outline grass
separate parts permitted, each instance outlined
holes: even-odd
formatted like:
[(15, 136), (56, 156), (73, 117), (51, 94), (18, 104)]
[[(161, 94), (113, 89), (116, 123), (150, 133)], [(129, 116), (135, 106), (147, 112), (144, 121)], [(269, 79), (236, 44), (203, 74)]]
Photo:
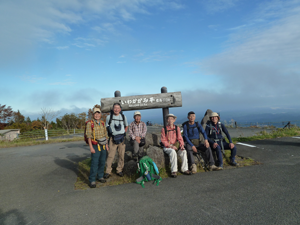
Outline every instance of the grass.
[(0, 141), (0, 148), (7, 148), (14, 147), (29, 146), (45, 144), (57, 143), (66, 142), (83, 141), (83, 137), (73, 137), (75, 138), (71, 138), (65, 139), (64, 138), (58, 139), (49, 139), (48, 141), (44, 140), (25, 139), (16, 139), (12, 141)]
[(278, 138), (283, 137), (288, 137), (300, 135), (300, 128), (295, 126), (289, 129), (287, 129), (279, 128), (270, 132), (269, 133), (264, 130), (260, 132), (256, 135), (250, 137), (246, 137), (232, 138), (232, 140), (234, 143), (239, 142), (243, 142), (259, 140), (270, 139)]
[[(77, 180), (75, 184), (75, 189), (78, 190), (84, 190), (89, 188), (89, 183), (88, 178), (90, 170), (91, 160), (92, 159), (88, 158), (78, 163), (78, 175)], [(124, 175), (124, 177), (120, 177), (114, 174), (116, 173), (115, 168), (113, 168), (113, 171), (111, 177), (106, 181), (108, 182), (104, 183), (96, 182), (96, 184), (97, 188), (102, 187), (119, 185), (129, 183), (135, 183), (136, 179), (139, 178), (139, 174), (137, 173), (127, 176), (129, 175)], [(256, 165), (262, 164), (259, 162), (254, 160), (254, 159), (238, 156), (236, 156), (236, 161), (237, 161), (239, 165), (238, 167), (242, 167)], [(159, 171), (159, 176), (164, 179), (170, 177), (171, 173), (170, 167), (165, 167), (167, 168), (160, 168)], [(223, 157), (223, 164), (224, 169), (228, 169), (235, 168), (237, 167), (231, 167), (226, 159), (227, 158), (228, 159), (231, 153), (230, 149), (225, 151), (226, 158)], [(198, 162), (197, 166), (198, 168), (198, 173), (205, 172), (203, 168), (201, 168)], [(181, 163), (179, 160), (178, 167), (179, 168), (181, 167)], [(178, 177), (179, 176), (183, 175), (180, 173), (178, 173)]]

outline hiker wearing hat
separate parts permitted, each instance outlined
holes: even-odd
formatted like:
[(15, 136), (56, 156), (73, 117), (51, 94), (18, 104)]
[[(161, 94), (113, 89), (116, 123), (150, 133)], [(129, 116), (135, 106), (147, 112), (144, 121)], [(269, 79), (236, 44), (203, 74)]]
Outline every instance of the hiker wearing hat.
[(147, 130), (147, 127), (145, 123), (141, 121), (141, 113), (138, 111), (137, 110), (134, 114), (134, 120), (129, 126), (129, 133), (131, 145), (133, 145), (134, 149), (134, 151), (133, 156), (136, 157), (137, 156), (142, 157), (143, 151), (143, 147), (145, 144), (145, 138)]
[[(232, 142), (232, 140), (227, 129), (226, 128), (220, 121), (220, 117), (219, 116), (216, 112), (212, 112), (210, 115), (210, 120), (207, 124), (205, 130), (206, 134), (207, 134), (211, 149), (216, 152), (217, 157), (218, 159), (217, 163), (219, 167), (219, 169), (223, 169), (223, 165), (222, 150), (226, 149), (230, 149), (231, 150), (230, 163), (231, 165), (236, 166), (238, 165), (235, 161), (236, 151), (237, 151), (235, 146)], [(226, 135), (229, 141), (229, 143), (227, 143), (222, 135), (223, 131)]]
[(109, 150), (106, 165), (106, 173), (104, 174), (104, 178), (107, 179), (111, 176), (112, 168), (112, 164), (117, 150), (118, 148), (118, 165), (116, 169), (116, 174), (121, 177), (123, 177), (124, 158), (126, 145), (125, 144), (125, 137), (128, 126), (127, 119), (125, 115), (121, 112), (121, 106), (119, 103), (115, 103), (110, 113), (111, 114), (107, 116), (106, 121), (106, 129), (107, 127), (109, 138), (110, 136), (109, 143)]
[(94, 107), (93, 110), (93, 119), (87, 122), (86, 127), (86, 136), (88, 140), (88, 144), (91, 152), (91, 163), (89, 179), (91, 188), (96, 188), (96, 179), (102, 183), (104, 183), (107, 181), (103, 177), (106, 158), (108, 147), (107, 141), (108, 137), (105, 125), (103, 121), (100, 121), (101, 117), (101, 112), (100, 108)]
[[(183, 125), (183, 137), (186, 143), (186, 146), (188, 162), (189, 168), (191, 168), (192, 173), (196, 173), (197, 171), (197, 167), (195, 163), (194, 154), (192, 153), (197, 153), (198, 151), (199, 150), (204, 153), (206, 157), (205, 157), (208, 161), (209, 166), (211, 170), (219, 170), (217, 169), (219, 168), (214, 165), (215, 163), (209, 143), (207, 139), (207, 136), (202, 126), (197, 122), (195, 122), (196, 116), (194, 112), (190, 111), (188, 114), (188, 121), (186, 121)], [(202, 134), (205, 140), (203, 145), (200, 141), (200, 133)]]
[(180, 128), (175, 125), (174, 124), (175, 121), (177, 117), (172, 114), (168, 114), (166, 117), (167, 121), (167, 123), (166, 127), (162, 128), (161, 135), (161, 141), (164, 147), (163, 146), (163, 151), (167, 154), (168, 154), (170, 158), (171, 168), (171, 177), (176, 178), (178, 169), (177, 166), (177, 154), (181, 157), (182, 161), (181, 170), (185, 175), (190, 175), (191, 173), (188, 169), (187, 157), (187, 153), (185, 149), (184, 148), (184, 142), (182, 137), (181, 134)]

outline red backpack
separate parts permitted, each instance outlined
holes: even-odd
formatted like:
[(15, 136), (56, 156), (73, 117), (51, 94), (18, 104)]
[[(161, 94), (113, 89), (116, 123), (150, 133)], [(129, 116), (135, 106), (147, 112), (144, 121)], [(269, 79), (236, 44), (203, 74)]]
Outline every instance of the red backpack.
[[(84, 139), (87, 144), (88, 144), (88, 139), (86, 135), (86, 131), (87, 123), (90, 122), (91, 122), (91, 126), (94, 138), (94, 139), (91, 140), (93, 145), (97, 145), (98, 143), (95, 139), (95, 134), (94, 125), (94, 121), (92, 120), (88, 120), (87, 122), (86, 120), (84, 134)], [(103, 121), (99, 121), (101, 122), (104, 127), (105, 125)]]

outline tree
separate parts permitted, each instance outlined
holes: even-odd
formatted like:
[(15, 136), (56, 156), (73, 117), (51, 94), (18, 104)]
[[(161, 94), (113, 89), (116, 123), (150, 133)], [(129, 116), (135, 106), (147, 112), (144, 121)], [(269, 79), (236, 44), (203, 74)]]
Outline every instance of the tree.
[(84, 111), (83, 113), (79, 113), (78, 116), (80, 123), (79, 121), (80, 125), (80, 129), (83, 129), (83, 125), (84, 125), (86, 121), (87, 115)]
[(28, 125), (31, 124), (32, 121), (31, 120), (29, 116), (26, 118), (26, 122)]
[(93, 118), (93, 111), (94, 110), (90, 109), (88, 111), (88, 120), (94, 119)]
[(67, 112), (61, 119), (61, 120), (63, 127), (64, 127), (66, 128), (68, 133), (69, 133), (69, 129), (71, 128), (71, 123), (70, 116)]
[(42, 123), (40, 121), (36, 120), (32, 122), (31, 125), (31, 126), (33, 130), (37, 130), (41, 129), (42, 125)]
[(56, 118), (56, 128), (59, 129), (61, 128), (62, 130), (63, 126), (62, 121), (58, 118)]
[(13, 113), (13, 119), (14, 123), (23, 123), (25, 121), (25, 117), (21, 114), (19, 110), (18, 111)]
[(41, 121), (45, 129), (48, 129), (49, 123), (49, 121), (52, 121), (59, 113), (58, 111), (54, 111), (50, 109), (45, 108), (41, 108), (41, 113), (42, 119)]
[(4, 123), (9, 120), (11, 120), (9, 119), (13, 116), (13, 112), (11, 107), (9, 106), (6, 107), (6, 105), (1, 105), (0, 103), (0, 122), (4, 122)]

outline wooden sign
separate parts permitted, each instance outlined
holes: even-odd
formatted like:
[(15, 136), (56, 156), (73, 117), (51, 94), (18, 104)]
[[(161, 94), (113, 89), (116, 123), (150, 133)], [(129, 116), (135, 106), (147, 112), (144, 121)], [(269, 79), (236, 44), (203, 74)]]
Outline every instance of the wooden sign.
[(122, 106), (122, 111), (136, 110), (149, 109), (158, 108), (181, 107), (182, 105), (182, 99), (181, 92), (171, 92), (167, 93), (156, 94), (144, 95), (128, 96), (124, 97), (102, 98), (101, 101), (101, 111), (105, 113), (110, 111), (111, 110), (114, 103), (118, 103)]

